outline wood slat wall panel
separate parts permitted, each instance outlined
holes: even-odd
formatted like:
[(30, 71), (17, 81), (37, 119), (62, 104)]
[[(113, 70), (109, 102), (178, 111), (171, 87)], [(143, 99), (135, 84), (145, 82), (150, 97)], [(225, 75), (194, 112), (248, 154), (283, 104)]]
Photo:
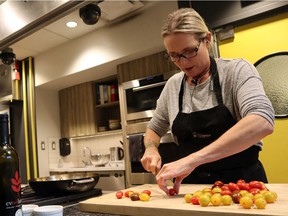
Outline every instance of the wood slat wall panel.
[(125, 63), (118, 65), (117, 66), (118, 82), (121, 83), (132, 80), (147, 77), (147, 76), (159, 74), (168, 72), (177, 69), (177, 67), (171, 62), (165, 59), (165, 51), (164, 51), (151, 55), (138, 59)]

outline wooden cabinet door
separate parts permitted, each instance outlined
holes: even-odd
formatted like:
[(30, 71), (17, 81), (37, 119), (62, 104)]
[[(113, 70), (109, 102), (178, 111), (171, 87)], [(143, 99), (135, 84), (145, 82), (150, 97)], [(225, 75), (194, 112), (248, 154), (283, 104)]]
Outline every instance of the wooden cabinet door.
[(88, 82), (61, 90), (60, 89), (59, 96), (60, 111), (61, 131), (61, 137), (74, 137), (81, 136), (92, 135), (96, 133), (95, 115), (94, 108), (94, 101), (95, 99), (93, 87), (94, 88), (93, 82)]

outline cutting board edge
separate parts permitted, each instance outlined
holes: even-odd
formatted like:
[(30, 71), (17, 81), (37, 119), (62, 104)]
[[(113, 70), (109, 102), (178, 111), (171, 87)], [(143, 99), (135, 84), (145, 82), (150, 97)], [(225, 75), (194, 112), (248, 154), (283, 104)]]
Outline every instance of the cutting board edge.
[[(252, 216), (250, 215), (257, 216), (271, 216), (269, 213), (267, 214), (264, 212), (260, 212), (259, 210), (259, 214), (254, 212), (253, 213), (248, 211), (246, 213), (242, 211), (238, 213), (234, 212), (226, 212), (220, 211), (222, 212), (212, 211), (199, 210), (192, 209), (194, 210), (182, 209), (169, 209), (168, 213), (166, 208), (159, 208), (155, 209), (148, 208), (142, 209), (138, 206), (129, 206), (129, 209), (128, 207), (119, 205), (120, 206), (113, 206), (114, 210), (111, 210), (111, 205), (98, 204), (100, 205), (89, 203), (79, 203), (80, 209), (81, 211), (85, 212), (98, 213), (113, 214), (129, 216), (137, 215), (138, 216), (191, 216), (195, 215), (200, 216), (198, 215), (205, 216), (243, 216), (247, 215)], [(287, 216), (288, 215), (282, 214), (276, 215), (276, 214), (272, 216)]]

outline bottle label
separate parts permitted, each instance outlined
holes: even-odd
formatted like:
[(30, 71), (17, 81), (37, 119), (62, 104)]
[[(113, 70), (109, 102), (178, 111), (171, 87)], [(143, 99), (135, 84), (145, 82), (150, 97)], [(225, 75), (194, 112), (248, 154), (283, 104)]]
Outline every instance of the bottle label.
[(12, 190), (16, 193), (19, 193), (21, 189), (21, 182), (18, 171), (15, 172), (15, 177), (13, 178), (11, 178), (11, 186)]

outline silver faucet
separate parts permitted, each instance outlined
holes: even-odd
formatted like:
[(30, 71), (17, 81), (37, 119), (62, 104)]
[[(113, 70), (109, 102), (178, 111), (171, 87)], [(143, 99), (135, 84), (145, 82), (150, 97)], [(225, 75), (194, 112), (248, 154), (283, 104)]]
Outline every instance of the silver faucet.
[(83, 152), (83, 156), (86, 157), (86, 149), (89, 150), (89, 161), (88, 162), (86, 161), (81, 161), (86, 165), (92, 165), (91, 158), (92, 152), (90, 148), (88, 147), (84, 147)]

